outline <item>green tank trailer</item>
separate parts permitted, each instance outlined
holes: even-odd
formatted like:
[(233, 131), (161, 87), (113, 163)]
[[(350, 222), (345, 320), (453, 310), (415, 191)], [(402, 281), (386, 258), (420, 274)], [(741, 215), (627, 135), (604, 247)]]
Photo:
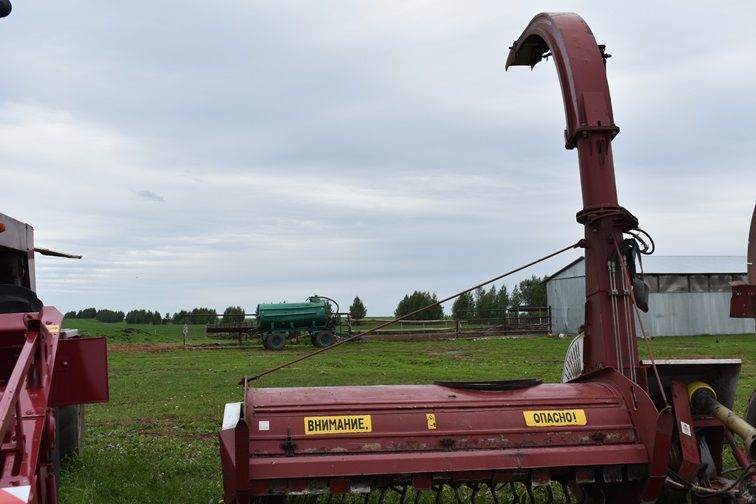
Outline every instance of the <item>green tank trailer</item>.
[(328, 302), (333, 300), (319, 296), (311, 296), (306, 302), (292, 303), (258, 304), (256, 312), (257, 325), (256, 330), (260, 335), (265, 348), (271, 350), (280, 350), (284, 348), (287, 339), (297, 337), (304, 333), (308, 334), (313, 345), (320, 348), (332, 345), (336, 340), (336, 330), (340, 323), (340, 316), (337, 302), (335, 311), (330, 314), (327, 306)]

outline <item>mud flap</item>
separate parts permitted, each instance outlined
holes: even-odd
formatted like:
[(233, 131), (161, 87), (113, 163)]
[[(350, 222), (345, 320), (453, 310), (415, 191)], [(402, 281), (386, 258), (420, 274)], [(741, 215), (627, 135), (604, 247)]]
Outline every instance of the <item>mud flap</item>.
[(55, 360), (51, 390), (48, 405), (52, 407), (80, 404), (107, 402), (109, 398), (108, 379), (107, 344), (105, 338), (72, 338), (59, 340)]
[(674, 423), (674, 419), (671, 407), (667, 406), (659, 414), (656, 421), (656, 430), (653, 445), (649, 450), (650, 461), (648, 478), (642, 493), (642, 504), (650, 504), (656, 502), (663, 492), (665, 480), (667, 475)]

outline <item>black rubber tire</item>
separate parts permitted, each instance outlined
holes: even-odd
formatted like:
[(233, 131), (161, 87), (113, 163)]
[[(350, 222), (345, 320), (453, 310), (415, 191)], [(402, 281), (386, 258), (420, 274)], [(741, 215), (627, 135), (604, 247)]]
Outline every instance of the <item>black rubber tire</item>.
[(37, 312), (42, 308), (43, 304), (33, 291), (24, 287), (13, 285), (0, 285), (0, 313)]
[(12, 10), (12, 6), (9, 0), (0, 0), (0, 18), (8, 16), (11, 12)]
[(55, 447), (53, 453), (53, 464), (56, 478), (59, 478), (61, 461), (70, 456), (77, 456), (81, 454), (85, 434), (84, 405), (69, 405), (55, 408), (54, 411), (56, 428), (55, 443)]
[(320, 348), (324, 348), (332, 345), (335, 341), (334, 334), (330, 331), (318, 331), (312, 338), (313, 346)]
[(266, 337), (265, 341), (267, 349), (275, 351), (281, 351), (285, 346), (286, 341), (286, 337), (284, 334), (276, 333), (272, 333)]
[(61, 459), (74, 455), (79, 455), (81, 451), (83, 444), (85, 430), (84, 413), (84, 405), (70, 405), (56, 408), (56, 444), (59, 449)]

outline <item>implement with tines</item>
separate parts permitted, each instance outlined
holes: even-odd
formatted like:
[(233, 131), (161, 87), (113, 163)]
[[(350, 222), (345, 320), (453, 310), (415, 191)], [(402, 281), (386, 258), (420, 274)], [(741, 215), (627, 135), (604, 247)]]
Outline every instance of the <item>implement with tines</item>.
[(250, 388), (245, 380), (244, 402), (227, 405), (220, 441), (225, 503), (276, 501), (292, 495), (363, 494), (366, 502), (381, 502), (391, 493), (401, 502), (417, 502), (428, 491), (436, 501), (484, 498), (485, 502), (501, 502), (503, 488), (517, 499), (542, 497), (544, 503), (559, 497), (567, 501), (621, 503), (655, 502), (666, 483), (681, 486), (691, 494), (719, 491), (725, 499), (735, 495), (721, 478), (723, 441), (728, 430), (708, 412), (691, 409), (687, 394), (687, 384), (701, 379), (711, 383), (710, 391), (731, 408), (739, 361), (665, 361), (664, 366), (640, 362), (635, 322), (645, 301), (634, 263), (644, 244), (636, 217), (618, 204), (611, 145), (619, 130), (614, 121), (605, 68), (607, 53), (596, 42), (591, 30), (578, 14), (538, 14), (510, 49), (507, 66), (533, 66), (546, 57), (553, 57), (559, 76), (566, 115), (565, 146), (578, 151), (583, 207), (576, 219), (584, 228), (586, 283), (585, 324), (575, 348), (583, 358), (566, 383), (544, 384), (535, 382), (303, 388)]

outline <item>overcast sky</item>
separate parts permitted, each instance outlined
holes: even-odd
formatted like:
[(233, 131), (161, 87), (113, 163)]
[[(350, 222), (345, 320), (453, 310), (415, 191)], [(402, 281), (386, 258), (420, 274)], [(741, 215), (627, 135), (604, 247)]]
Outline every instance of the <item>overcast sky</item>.
[[(445, 296), (576, 241), (583, 233), (574, 216), (581, 208), (576, 152), (563, 149), (564, 112), (553, 63), (503, 70), (508, 48), (538, 11), (578, 11), (613, 56), (607, 64), (616, 120), (622, 131), (613, 143), (620, 203), (634, 213), (656, 240), (659, 255), (743, 255), (756, 194), (756, 42), (754, 2), (624, 2), (380, 1), (57, 2), (15, 1), (13, 15), (0, 21), (2, 56), (0, 99), (0, 171), (4, 213), (35, 226), (37, 246), (85, 255), (82, 261), (37, 257), (38, 292), (42, 300), (66, 312), (92, 306), (126, 310), (140, 308), (172, 312), (197, 306), (224, 307), (234, 304), (252, 311), (258, 302), (300, 300), (316, 292), (347, 304), (358, 294), (372, 315), (390, 314), (403, 294), (419, 289)], [(525, 276), (553, 273), (579, 254), (574, 252), (549, 261), (506, 282), (510, 289)]]

